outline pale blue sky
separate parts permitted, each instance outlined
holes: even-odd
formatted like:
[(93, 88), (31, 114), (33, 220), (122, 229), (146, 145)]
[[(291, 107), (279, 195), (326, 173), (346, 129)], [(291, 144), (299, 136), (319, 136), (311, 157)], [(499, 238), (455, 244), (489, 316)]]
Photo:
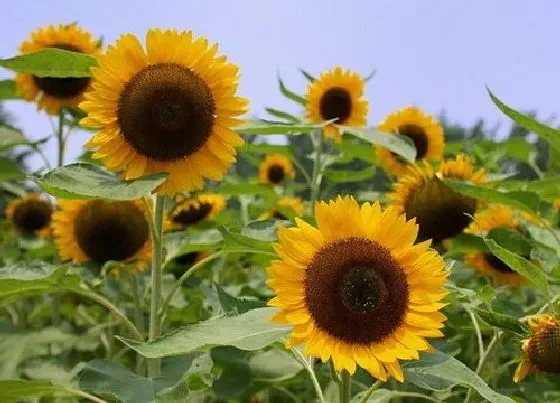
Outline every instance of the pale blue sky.
[[(205, 0), (201, 1), (109, 1), (17, 0), (2, 4), (2, 25), (0, 29), (0, 57), (13, 56), (20, 42), (41, 25), (77, 21), (85, 28), (105, 38), (105, 43), (112, 43), (121, 33), (132, 32), (142, 37), (149, 27), (187, 29), (220, 43), (222, 52), (241, 66), (240, 94), (251, 99), (252, 113), (263, 116), (264, 107), (270, 106), (295, 112), (299, 109), (281, 96), (277, 88), (276, 75), (280, 71), (290, 89), (303, 93), (306, 85), (297, 68), (302, 67), (314, 74), (338, 64), (365, 74), (375, 68), (378, 76), (367, 86), (367, 96), (370, 101), (370, 123), (376, 123), (388, 113), (407, 104), (413, 104), (438, 115), (444, 108), (454, 121), (469, 125), (481, 116), (492, 124), (506, 121), (490, 102), (485, 91), (485, 83), (507, 103), (519, 109), (538, 110), (540, 118), (547, 119), (555, 114), (560, 90), (557, 43), (559, 38), (558, 19), (560, 4), (557, 0), (528, 1), (524, 0), (364, 0), (334, 1), (330, 0), (234, 1)], [(5, 103), (30, 138), (39, 138), (49, 134), (50, 126), (45, 114), (36, 114), (34, 106), (19, 101)], [(71, 140), (69, 158), (77, 157), (86, 135), (77, 134)], [(0, 70), (0, 78), (11, 77), (10, 71)], [(49, 155), (54, 158), (54, 144), (48, 148)]]

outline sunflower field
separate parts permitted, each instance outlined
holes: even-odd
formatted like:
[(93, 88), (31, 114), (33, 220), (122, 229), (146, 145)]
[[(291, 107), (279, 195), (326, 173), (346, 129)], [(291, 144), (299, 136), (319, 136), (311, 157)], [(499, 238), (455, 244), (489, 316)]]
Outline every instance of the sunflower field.
[[(363, 90), (371, 79), (341, 65), (322, 72), (302, 71), (308, 88), (293, 88), (279, 77), (279, 91), (302, 111), (296, 115), (269, 106), (267, 116), (251, 117), (250, 102), (237, 91), (241, 67), (219, 51), (217, 43), (189, 31), (149, 29), (143, 38), (124, 33), (115, 43), (105, 44), (77, 24), (45, 26), (30, 34), (13, 57), (0, 59), (0, 67), (14, 73), (12, 78), (0, 81), (0, 101), (23, 99), (36, 104), (39, 115), (53, 122), (52, 136), (35, 142), (10, 124), (0, 125), (0, 403), (33, 402), (160, 403), (183, 402), (333, 402), (348, 403), (419, 402), (560, 402), (560, 131), (508, 106), (488, 89), (488, 98), (525, 135), (500, 140), (452, 135), (442, 121), (418, 107), (405, 105), (377, 123), (367, 122), (369, 103)], [(67, 139), (78, 129), (90, 131), (78, 161), (66, 159)], [(41, 156), (44, 167), (31, 173), (18, 161), (17, 152)], [(57, 145), (57, 160), (49, 160), (42, 149), (51, 138)]]

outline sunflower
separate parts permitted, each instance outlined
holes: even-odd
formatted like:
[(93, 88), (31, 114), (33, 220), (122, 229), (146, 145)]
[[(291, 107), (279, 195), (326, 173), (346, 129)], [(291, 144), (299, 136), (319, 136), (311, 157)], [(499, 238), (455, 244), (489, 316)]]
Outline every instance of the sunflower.
[(12, 222), (17, 231), (25, 235), (35, 234), (41, 238), (49, 237), (50, 231), (51, 216), (53, 212), (53, 208), (51, 203), (43, 198), (37, 193), (31, 193), (22, 198), (12, 200), (7, 206), (4, 213), (7, 220)]
[(259, 171), (259, 178), (260, 182), (275, 185), (280, 185), (289, 177), (294, 180), (295, 176), (295, 172), (292, 163), (288, 157), (278, 154), (267, 156), (264, 161), (260, 164)]
[(238, 84), (238, 67), (217, 53), (218, 45), (209, 45), (206, 38), (195, 38), (191, 32), (164, 31), (153, 29), (148, 31), (146, 38), (146, 53), (136, 37), (131, 34), (124, 35), (99, 58), (99, 67), (92, 68), (93, 90), (85, 93), (85, 101), (79, 105), (90, 115), (80, 121), (82, 125), (100, 131), (88, 140), (87, 146), (97, 150), (92, 158), (101, 159), (109, 170), (124, 171), (124, 177), (128, 180), (152, 173), (165, 172), (169, 174), (166, 181), (156, 189), (159, 194), (170, 194), (202, 188), (205, 177), (220, 181), (236, 158), (236, 146), (243, 144), (243, 139), (231, 128), (242, 123), (237, 117), (245, 113), (249, 101), (236, 96)]
[(151, 246), (149, 224), (144, 203), (140, 200), (130, 201), (76, 200), (59, 200), (59, 211), (53, 212), (52, 225), (56, 245), (62, 260), (70, 260), (74, 263), (80, 263), (90, 261), (102, 264), (108, 261), (134, 260), (147, 261), (151, 256)]
[[(77, 107), (82, 100), (84, 92), (92, 87), (89, 77), (69, 77), (65, 78), (45, 77), (39, 77), (25, 73), (17, 73), (15, 79), (17, 91), (23, 98), (29, 101), (37, 101), (38, 109), (44, 109), (49, 115), (57, 115), (63, 107)], [(40, 28), (31, 34), (31, 38), (20, 45), (20, 53), (24, 54), (39, 51), (46, 48), (54, 48), (87, 54), (97, 57), (100, 52), (100, 42), (93, 39), (91, 34), (83, 30), (75, 24), (52, 26)]]
[[(421, 109), (414, 107), (406, 107), (388, 115), (378, 128), (381, 133), (392, 134), (399, 134), (407, 137), (414, 142), (416, 150), (416, 161), (427, 160), (441, 160), (443, 156), (444, 146), (444, 135), (442, 127), (433, 116), (424, 113)], [(397, 155), (382, 147), (376, 147), (376, 154), (387, 172), (394, 175), (401, 175), (408, 173), (408, 164), (401, 158)]]
[(301, 198), (299, 197), (285, 197), (278, 200), (277, 204), (277, 208), (266, 211), (259, 216), (260, 220), (276, 219), (283, 220), (289, 220), (289, 216), (300, 216), (305, 212), (305, 207)]
[(529, 319), (528, 324), (533, 334), (527, 339), (523, 340), (522, 344), (523, 358), (516, 370), (513, 378), (516, 383), (524, 379), (530, 371), (537, 372), (560, 373), (560, 317), (547, 314), (540, 314)]
[(439, 245), (443, 240), (454, 237), (462, 232), (471, 223), (471, 217), (479, 206), (479, 202), (473, 198), (459, 194), (446, 185), (441, 179), (446, 178), (452, 178), (470, 181), (477, 184), (482, 183), (485, 179), (484, 169), (475, 170), (469, 158), (462, 154), (458, 154), (455, 159), (443, 161), (438, 169), (426, 162), (419, 166), (411, 166), (408, 174), (401, 177), (394, 187), (394, 192), (387, 195), (393, 205), (409, 219), (415, 218), (419, 226), (419, 240), (432, 239), (435, 245)]
[(425, 337), (441, 337), (446, 317), (438, 311), (446, 304), (440, 302), (447, 293), (443, 286), (448, 278), (442, 259), (435, 251), (429, 249), (430, 241), (415, 244), (418, 228), (413, 219), (409, 221), (392, 206), (382, 211), (379, 203), (358, 205), (353, 197), (338, 197), (335, 201), (315, 203), (316, 228), (296, 217), (296, 228), (279, 228), (279, 242), (274, 246), (280, 260), (273, 261), (267, 272), (269, 277), (267, 284), (277, 294), (268, 304), (280, 309), (272, 319), (275, 323), (292, 324), (293, 328), (288, 341), (290, 347), (303, 343), (305, 355), (319, 357), (324, 363), (331, 358), (336, 369), (354, 373), (358, 365), (370, 372), (372, 376), (385, 381), (389, 375), (403, 382), (403, 373), (399, 364), (400, 359), (418, 359), (418, 352), (431, 349)]
[[(498, 258), (491, 253), (487, 252), (470, 252), (465, 254), (465, 262), (483, 275), (491, 277), (496, 284), (520, 286), (527, 282), (525, 278), (513, 270)], [(519, 222), (514, 212), (509, 206), (497, 204), (488, 205), (488, 209), (474, 213), (474, 220), (465, 231), (465, 232), (477, 235), (486, 235), (494, 229), (501, 228), (506, 228), (519, 231)], [(525, 258), (530, 259), (526, 255)]]
[[(323, 72), (318, 79), (308, 85), (306, 95), (306, 117), (308, 121), (320, 124), (337, 118), (334, 124), (356, 127), (365, 127), (368, 110), (368, 101), (363, 98), (364, 92), (364, 79), (357, 73), (348, 70), (344, 71), (338, 66), (333, 69)], [(329, 124), (323, 128), (325, 137), (333, 138), (337, 143), (341, 142), (341, 133), (335, 125)]]
[(170, 213), (171, 229), (181, 229), (186, 226), (195, 224), (203, 220), (212, 218), (226, 207), (226, 200), (224, 196), (220, 194), (200, 194), (196, 196), (188, 199), (182, 195), (178, 195), (174, 198), (176, 203)]
[(205, 251), (193, 251), (177, 257), (173, 260), (173, 264), (171, 264), (167, 270), (167, 272), (170, 272), (177, 280), (196, 263), (209, 256), (209, 253)]

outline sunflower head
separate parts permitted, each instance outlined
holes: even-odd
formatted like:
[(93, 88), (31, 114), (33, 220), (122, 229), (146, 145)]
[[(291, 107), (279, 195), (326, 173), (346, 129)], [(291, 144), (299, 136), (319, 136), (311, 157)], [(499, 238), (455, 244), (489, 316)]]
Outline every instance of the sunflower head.
[[(488, 252), (470, 252), (465, 254), (465, 262), (471, 267), (477, 270), (480, 274), (490, 277), (497, 285), (507, 285), (520, 286), (527, 283), (526, 278), (517, 273), (495, 256)], [(474, 219), (465, 232), (477, 235), (486, 235), (494, 229), (505, 228), (517, 231), (520, 229), (519, 222), (513, 210), (508, 205), (494, 204), (490, 204), (485, 210), (477, 211), (474, 215)], [(527, 255), (525, 259), (530, 259)]]
[(175, 196), (175, 205), (171, 211), (170, 216), (171, 224), (171, 228), (176, 229), (181, 229), (187, 226), (195, 224), (203, 220), (212, 218), (220, 212), (226, 207), (226, 198), (220, 194), (200, 194), (191, 198), (186, 198), (182, 195)]
[(39, 194), (31, 193), (22, 198), (13, 200), (7, 206), (5, 210), (5, 216), (8, 221), (11, 221), (15, 229), (20, 233), (26, 235), (33, 234), (45, 239), (50, 233), (51, 216), (53, 212), (52, 204), (48, 201), (42, 198)]
[[(337, 119), (333, 124), (357, 127), (365, 127), (368, 110), (368, 103), (364, 97), (364, 79), (357, 73), (348, 70), (344, 71), (338, 66), (333, 69), (323, 72), (318, 79), (309, 84), (306, 94), (306, 117), (310, 122), (319, 123)], [(324, 127), (325, 137), (333, 138), (337, 143), (341, 143), (341, 135), (336, 126), (330, 124)]]
[[(15, 78), (17, 91), (27, 101), (37, 101), (38, 109), (44, 109), (49, 115), (57, 115), (63, 107), (76, 107), (83, 99), (83, 93), (91, 87), (90, 78), (84, 77), (77, 78), (71, 77), (64, 78), (40, 77), (25, 73), (17, 73)], [(55, 48), (88, 54), (94, 56), (98, 56), (100, 52), (100, 42), (93, 39), (91, 34), (83, 30), (75, 24), (41, 27), (31, 34), (31, 38), (20, 45), (21, 54), (36, 52), (46, 48)]]
[(193, 251), (177, 257), (174, 259), (173, 263), (167, 271), (171, 273), (177, 280), (196, 263), (197, 263), (208, 256), (208, 252), (204, 251)]
[(560, 373), (560, 318), (549, 314), (541, 314), (531, 318), (528, 323), (532, 333), (530, 337), (522, 342), (523, 358), (516, 370), (513, 381), (518, 382), (524, 379), (529, 372), (537, 372)]
[(268, 155), (260, 165), (259, 170), (259, 182), (274, 185), (279, 185), (285, 182), (288, 178), (295, 179), (295, 172), (292, 163), (288, 157), (278, 154), (273, 155)]
[(418, 352), (431, 348), (425, 338), (443, 336), (441, 329), (446, 318), (439, 310), (445, 305), (439, 301), (447, 294), (443, 287), (448, 277), (441, 258), (435, 251), (429, 249), (429, 241), (415, 244), (418, 228), (413, 219), (409, 221), (393, 207), (382, 210), (379, 203), (359, 205), (352, 197), (338, 197), (335, 201), (316, 203), (315, 208), (316, 228), (296, 217), (296, 228), (279, 228), (279, 242), (274, 246), (279, 257), (267, 270), (269, 278), (267, 284), (277, 294), (268, 304), (280, 308), (272, 321), (293, 324), (288, 344), (292, 346), (303, 343), (305, 355), (320, 357), (323, 362), (332, 359), (336, 369), (354, 373), (358, 364), (377, 378), (385, 381), (391, 375), (402, 382), (403, 374), (398, 360), (418, 359)]
[(266, 211), (259, 216), (260, 220), (276, 219), (281, 220), (287, 220), (290, 218), (285, 213), (292, 216), (300, 216), (305, 212), (305, 207), (301, 198), (299, 197), (285, 197), (278, 200), (277, 204), (277, 208)]
[[(424, 113), (421, 109), (414, 107), (406, 107), (388, 115), (378, 128), (380, 132), (390, 135), (393, 134), (399, 134), (407, 137), (414, 143), (416, 150), (416, 161), (428, 160), (431, 161), (438, 161), (442, 159), (444, 148), (444, 135), (442, 127), (436, 119), (432, 116)], [(402, 175), (408, 172), (408, 163), (397, 155), (382, 147), (376, 147), (376, 154), (387, 172), (393, 175)]]
[(460, 153), (455, 159), (443, 161), (438, 169), (428, 163), (410, 168), (408, 174), (400, 177), (399, 181), (394, 187), (394, 192), (388, 195), (393, 205), (409, 219), (415, 218), (419, 226), (419, 240), (433, 239), (434, 244), (439, 244), (446, 239), (454, 237), (462, 232), (471, 223), (471, 217), (477, 209), (479, 204), (475, 199), (459, 194), (446, 185), (441, 179), (446, 178), (453, 178), (467, 180), (478, 184), (485, 180), (484, 169), (475, 171), (469, 158)]
[(109, 261), (140, 260), (148, 260), (151, 255), (151, 243), (147, 213), (142, 201), (66, 200), (59, 200), (59, 210), (53, 213), (52, 224), (55, 242), (61, 258), (76, 263), (80, 263), (90, 261), (103, 264)]
[(88, 147), (96, 149), (93, 158), (101, 159), (108, 169), (124, 172), (125, 179), (133, 179), (149, 173), (168, 172), (167, 180), (156, 190), (161, 194), (173, 194), (177, 192), (201, 189), (205, 178), (220, 180), (237, 157), (235, 148), (244, 142), (232, 128), (242, 123), (237, 117), (245, 113), (248, 101), (236, 96), (239, 75), (237, 66), (218, 53), (218, 45), (209, 45), (207, 39), (194, 37), (191, 32), (164, 31), (153, 29), (148, 31), (146, 39), (146, 52), (134, 34), (123, 35), (99, 59), (99, 66), (92, 69), (93, 89), (85, 94), (85, 100), (80, 105), (89, 115), (80, 122), (84, 126), (100, 130), (87, 143)]

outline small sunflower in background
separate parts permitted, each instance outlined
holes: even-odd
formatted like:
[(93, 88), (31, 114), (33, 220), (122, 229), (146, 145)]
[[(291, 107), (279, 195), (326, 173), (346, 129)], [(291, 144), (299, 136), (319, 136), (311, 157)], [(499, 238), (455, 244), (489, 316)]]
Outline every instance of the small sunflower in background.
[(448, 294), (443, 287), (448, 277), (443, 261), (436, 251), (431, 250), (429, 241), (415, 244), (418, 228), (413, 219), (409, 221), (392, 206), (383, 211), (379, 203), (358, 205), (353, 197), (338, 197), (335, 201), (315, 203), (316, 228), (296, 217), (296, 228), (278, 228), (279, 242), (274, 246), (280, 260), (273, 261), (267, 270), (268, 278), (267, 285), (273, 289), (276, 295), (268, 304), (280, 309), (272, 320), (277, 323), (294, 325), (287, 344), (291, 347), (304, 343), (304, 355), (319, 357), (325, 362), (331, 359), (336, 370), (346, 370), (352, 375), (360, 365), (373, 376), (384, 381), (391, 376), (402, 382), (404, 376), (398, 360), (419, 359), (419, 351), (430, 350), (427, 337), (441, 337), (446, 317), (439, 311), (445, 304), (440, 301)]
[(177, 257), (173, 259), (173, 263), (166, 268), (166, 272), (171, 273), (177, 280), (196, 263), (210, 255), (207, 251), (193, 251)]
[[(380, 132), (390, 135), (397, 134), (408, 137), (413, 142), (416, 149), (416, 161), (428, 160), (429, 161), (438, 161), (443, 158), (444, 146), (444, 137), (443, 128), (434, 117), (425, 113), (420, 109), (416, 107), (406, 107), (388, 115), (378, 128)], [(397, 176), (408, 173), (409, 164), (397, 155), (382, 147), (376, 147), (376, 153), (378, 158), (386, 171), (390, 174)]]
[(299, 197), (285, 197), (278, 200), (276, 208), (267, 211), (261, 214), (259, 217), (260, 220), (276, 219), (283, 220), (289, 220), (289, 216), (300, 216), (305, 212), (305, 207), (301, 198)]
[(533, 334), (527, 339), (523, 340), (522, 344), (523, 358), (516, 370), (513, 378), (516, 383), (521, 381), (526, 377), (529, 372), (537, 372), (560, 373), (560, 317), (548, 314), (540, 314), (529, 319), (528, 324)]
[[(68, 77), (64, 78), (48, 77), (40, 77), (25, 73), (17, 73), (15, 79), (17, 92), (25, 99), (29, 101), (37, 101), (38, 110), (44, 109), (49, 115), (57, 115), (63, 107), (77, 107), (82, 100), (84, 92), (91, 88), (91, 81), (89, 77)], [(95, 57), (100, 54), (100, 41), (93, 39), (92, 34), (82, 29), (75, 24), (51, 26), (40, 28), (31, 34), (31, 38), (20, 45), (20, 53), (23, 54), (40, 51), (46, 48), (54, 48), (87, 54)]]
[(340, 66), (333, 69), (323, 72), (318, 79), (309, 84), (306, 94), (306, 117), (308, 121), (319, 124), (334, 119), (338, 119), (332, 124), (323, 127), (325, 137), (334, 139), (336, 143), (341, 143), (342, 137), (340, 131), (335, 125), (342, 125), (354, 127), (365, 127), (368, 110), (368, 102), (364, 97), (365, 80), (358, 74), (349, 70), (344, 71)]
[[(465, 254), (465, 263), (476, 270), (483, 275), (491, 277), (496, 284), (501, 285), (510, 285), (519, 286), (527, 283), (527, 279), (513, 270), (498, 258), (491, 253), (487, 252), (470, 252)], [(491, 204), (485, 210), (474, 213), (474, 220), (464, 232), (476, 235), (486, 235), (491, 231), (498, 228), (504, 228), (519, 231), (519, 221), (516, 217), (514, 212), (509, 206), (496, 204)], [(527, 256), (523, 257), (527, 259), (531, 259)]]
[(51, 202), (43, 198), (38, 193), (31, 193), (22, 198), (12, 200), (6, 207), (4, 213), (7, 220), (11, 221), (16, 231), (24, 235), (35, 235), (41, 238), (47, 238), (50, 234), (50, 226), (53, 209)]
[(207, 193), (197, 195), (191, 198), (186, 198), (182, 195), (175, 196), (175, 205), (171, 210), (169, 218), (171, 223), (170, 226), (173, 229), (180, 229), (214, 217), (226, 207), (227, 202), (225, 197), (220, 194), (211, 194)]
[(140, 200), (130, 201), (78, 200), (59, 200), (59, 210), (53, 213), (52, 224), (56, 247), (62, 260), (70, 260), (74, 263), (93, 262), (103, 264), (109, 261), (139, 260), (145, 262), (151, 258), (151, 247), (149, 223), (144, 203)]
[(225, 56), (218, 54), (218, 44), (209, 45), (207, 38), (193, 36), (192, 32), (152, 29), (146, 34), (146, 51), (133, 34), (122, 35), (99, 59), (99, 66), (92, 69), (93, 89), (85, 94), (85, 101), (79, 105), (89, 115), (80, 122), (83, 126), (100, 130), (86, 143), (88, 147), (96, 150), (92, 157), (101, 160), (108, 169), (123, 172), (125, 179), (133, 179), (152, 173), (165, 172), (169, 174), (165, 182), (157, 188), (157, 193), (170, 195), (178, 192), (202, 189), (205, 178), (221, 180), (236, 159), (236, 146), (243, 144), (243, 140), (232, 128), (243, 123), (238, 117), (246, 112), (248, 101), (236, 95), (239, 77), (238, 66), (227, 61)]
[(454, 159), (443, 161), (437, 169), (429, 163), (417, 166), (411, 166), (408, 174), (400, 177), (399, 182), (394, 185), (394, 192), (387, 195), (393, 205), (409, 219), (415, 218), (419, 226), (419, 233), (418, 237), (420, 241), (432, 239), (434, 245), (439, 245), (442, 241), (459, 235), (471, 222), (471, 217), (476, 211), (480, 204), (476, 199), (457, 193), (445, 184), (441, 179), (452, 178), (470, 181), (476, 184), (486, 181), (484, 169), (475, 170), (471, 161), (467, 156), (460, 154)]
[(283, 184), (288, 178), (295, 179), (295, 172), (292, 163), (288, 157), (278, 154), (267, 156), (264, 161), (260, 164), (259, 171), (259, 181), (262, 183), (277, 185)]

